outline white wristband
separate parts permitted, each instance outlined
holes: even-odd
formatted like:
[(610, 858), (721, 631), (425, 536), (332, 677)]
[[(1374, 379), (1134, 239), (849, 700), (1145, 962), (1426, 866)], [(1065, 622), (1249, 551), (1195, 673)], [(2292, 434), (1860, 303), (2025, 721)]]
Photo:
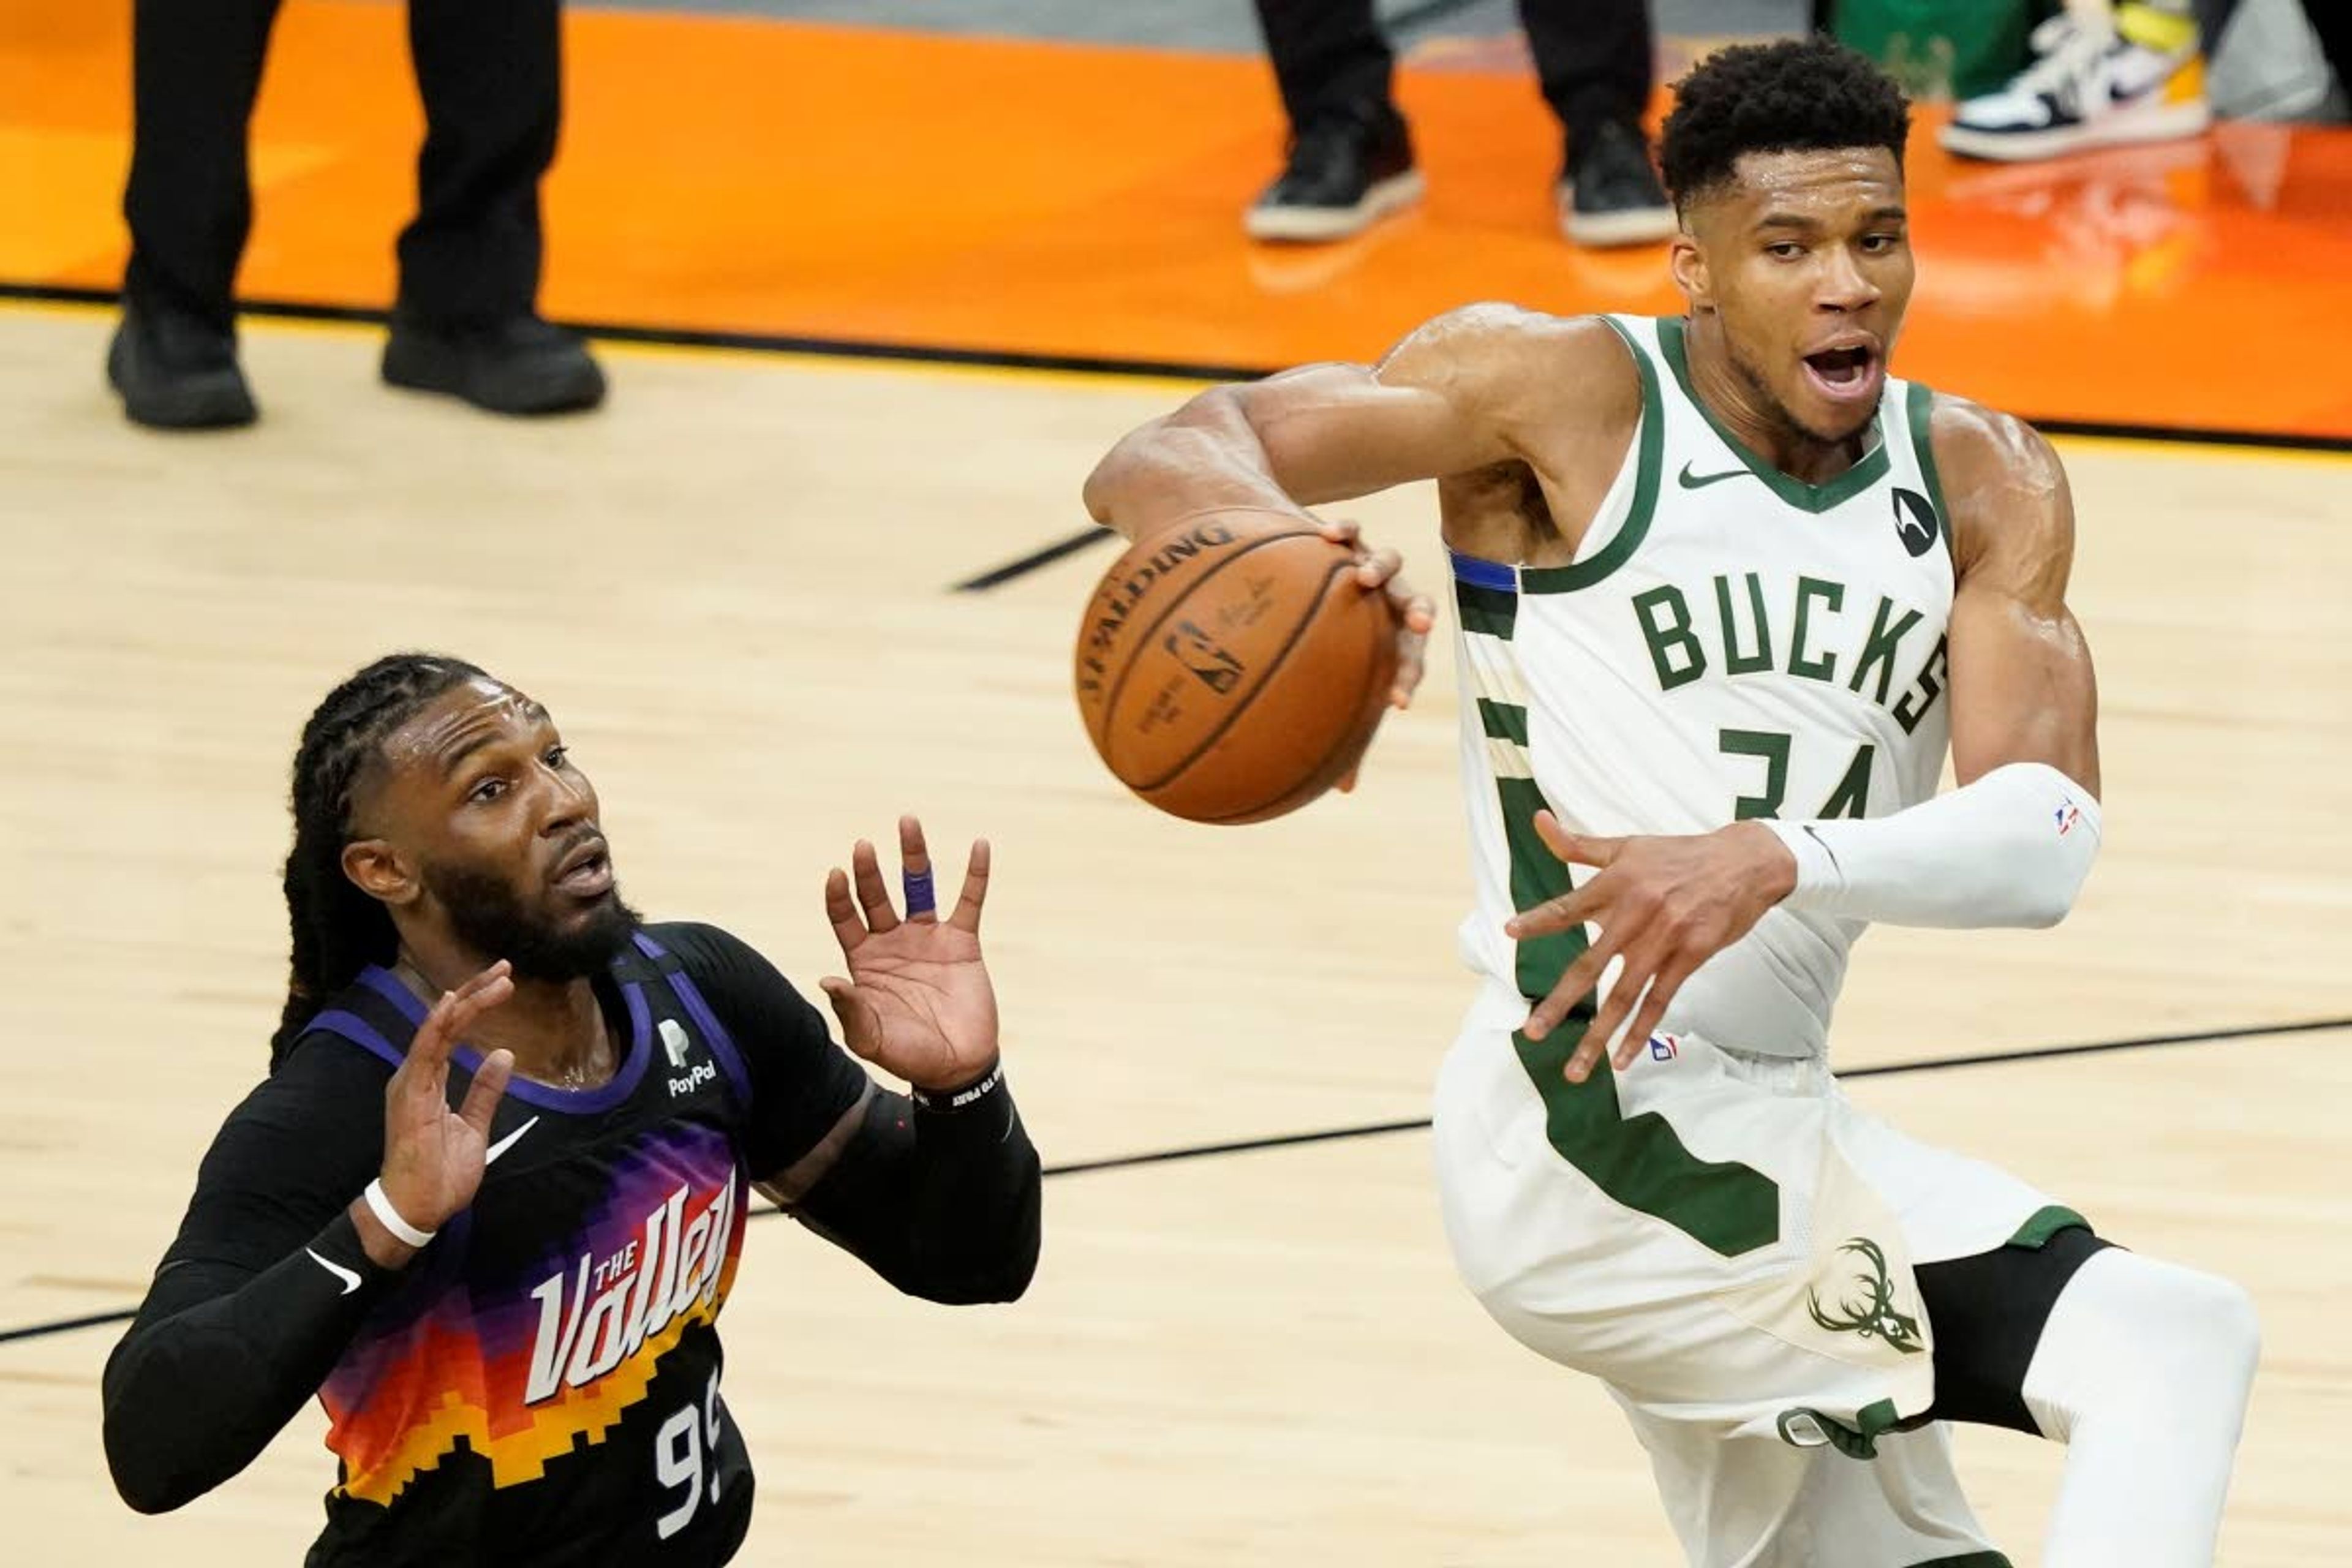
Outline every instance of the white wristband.
[(410, 1225), (399, 1215), (383, 1191), (381, 1179), (371, 1181), (362, 1194), (364, 1202), (380, 1223), (396, 1238), (412, 1247), (422, 1248), (433, 1240), (437, 1232), (420, 1229)]

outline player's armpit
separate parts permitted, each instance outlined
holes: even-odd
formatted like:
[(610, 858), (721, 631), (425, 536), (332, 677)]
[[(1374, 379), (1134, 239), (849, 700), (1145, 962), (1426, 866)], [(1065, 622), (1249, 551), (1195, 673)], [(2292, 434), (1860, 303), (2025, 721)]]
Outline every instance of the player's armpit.
[(863, 1092), (817, 1143), (782, 1170), (757, 1179), (759, 1190), (781, 1206), (790, 1208), (797, 1204), (832, 1171), (866, 1123), (867, 1113), (877, 1091), (869, 1079)]
[(1960, 400), (1938, 397), (1932, 430), (1933, 451), (1950, 518), (1956, 586), (1948, 635), (1952, 753), (1957, 777), (1963, 785), (2008, 763), (2041, 763), (2054, 768), (2095, 797), (2099, 789), (2095, 679), (2087, 643), (2065, 600), (2075, 540), (2073, 503), (2063, 466), (2046, 440), (2021, 421)]

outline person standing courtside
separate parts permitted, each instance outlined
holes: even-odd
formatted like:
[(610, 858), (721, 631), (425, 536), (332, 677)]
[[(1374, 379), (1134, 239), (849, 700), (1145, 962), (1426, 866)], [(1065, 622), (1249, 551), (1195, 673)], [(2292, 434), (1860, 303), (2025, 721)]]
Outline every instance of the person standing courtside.
[[(408, 0), (409, 40), (428, 131), (418, 161), (419, 209), (398, 238), (399, 287), (381, 374), (392, 384), (452, 395), (493, 412), (527, 416), (588, 408), (603, 400), (604, 377), (579, 338), (541, 320), (535, 310), (542, 250), (538, 184), (555, 155), (561, 110), (560, 0)], [(134, 423), (173, 429), (249, 425), (258, 412), (237, 360), (233, 282), (252, 219), (247, 132), (278, 0), (232, 0), (199, 6), (162, 0), (138, 0), (135, 12), (133, 155), (123, 205), (132, 242), (123, 286), (123, 319), (108, 353), (108, 375)]]
[[(1419, 201), (1423, 189), (1408, 128), (1391, 96), (1394, 54), (1376, 25), (1373, 0), (1255, 0), (1290, 130), (1286, 166), (1244, 216), (1248, 235), (1263, 240), (1328, 241), (1345, 238)], [(1675, 230), (1674, 215), (1652, 163), (1640, 117), (1652, 88), (1653, 37), (1646, 0), (1521, 0), (1520, 9), (1545, 97), (1567, 135), (1563, 174), (1556, 189), (1559, 222), (1570, 240), (1591, 247), (1663, 241)]]

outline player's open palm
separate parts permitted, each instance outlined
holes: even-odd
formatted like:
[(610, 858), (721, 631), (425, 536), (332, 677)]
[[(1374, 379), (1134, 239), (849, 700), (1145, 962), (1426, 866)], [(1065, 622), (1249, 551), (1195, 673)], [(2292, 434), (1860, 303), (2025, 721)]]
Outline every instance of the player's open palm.
[(851, 875), (835, 868), (825, 881), (826, 911), (849, 970), (849, 979), (829, 977), (821, 982), (853, 1052), (924, 1090), (952, 1089), (983, 1076), (995, 1062), (1000, 1046), (997, 1006), (977, 934), (989, 879), (990, 850), (986, 840), (975, 841), (959, 900), (947, 921), (938, 918), (928, 851), (919, 821), (905, 816), (898, 823), (906, 911), (902, 919), (884, 882), (875, 847), (862, 839), (854, 847)]
[(1630, 1067), (1663, 1019), (1680, 986), (1706, 961), (1747, 934), (1793, 882), (1793, 861), (1771, 831), (1748, 822), (1699, 835), (1605, 837), (1570, 834), (1549, 811), (1538, 811), (1534, 823), (1548, 846), (1565, 863), (1598, 868), (1571, 892), (1532, 907), (1507, 923), (1506, 931), (1519, 941), (1589, 925), (1598, 928), (1588, 947), (1531, 1012), (1523, 1032), (1538, 1040), (1560, 1025), (1597, 987), (1612, 960), (1622, 963), (1564, 1069), (1570, 1081), (1584, 1081), (1611, 1041), (1622, 1036), (1612, 1062), (1619, 1070)]
[(386, 1088), (384, 1159), (380, 1177), (384, 1195), (403, 1220), (420, 1230), (434, 1230), (471, 1204), (483, 1178), (491, 1121), (511, 1075), (513, 1056), (503, 1049), (489, 1052), (478, 1065), (461, 1106), (453, 1111), (446, 1097), (451, 1052), (481, 1015), (512, 996), (510, 965), (501, 960), (439, 998), (415, 1036), (405, 1058)]

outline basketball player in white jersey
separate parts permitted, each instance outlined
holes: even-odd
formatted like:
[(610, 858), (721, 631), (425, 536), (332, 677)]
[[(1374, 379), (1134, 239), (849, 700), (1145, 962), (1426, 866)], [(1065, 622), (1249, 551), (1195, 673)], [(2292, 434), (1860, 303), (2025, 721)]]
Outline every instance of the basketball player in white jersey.
[[(1727, 48), (1682, 82), (1662, 156), (1682, 225), (1668, 263), (1688, 307), (1681, 319), (1559, 318), (1481, 305), (1429, 322), (1374, 366), (1320, 365), (1205, 395), (1123, 440), (1087, 481), (1089, 510), (1132, 538), (1221, 505), (1303, 509), (1434, 478), (1453, 568), (1476, 901), (1462, 946), (1483, 984), (1438, 1082), (1435, 1144), (1444, 1215), (1462, 1276), (1501, 1325), (1540, 1354), (1602, 1379), (1633, 1422), (1690, 1562), (1707, 1568), (1989, 1568), (2002, 1564), (1957, 1487), (1943, 1422), (2001, 1424), (2072, 1446), (2042, 1561), (2051, 1568), (2210, 1564), (2258, 1347), (2252, 1305), (2231, 1283), (2107, 1246), (2084, 1218), (1998, 1169), (1918, 1143), (1847, 1102), (1825, 1065), (1829, 1019), (1852, 944), (1868, 921), (1958, 928), (2054, 924), (2073, 903), (2101, 837), (2092, 664), (2064, 598), (2074, 527), (2064, 474), (2050, 447), (2022, 422), (1888, 375), (1914, 277), (1901, 170), (1908, 107), (1874, 67), (1826, 40)], [(1433, 612), (1368, 552), (1359, 580), (1399, 599), (1408, 644), (1394, 701), (1409, 698)], [(1948, 746), (1958, 786), (1935, 793)]]

